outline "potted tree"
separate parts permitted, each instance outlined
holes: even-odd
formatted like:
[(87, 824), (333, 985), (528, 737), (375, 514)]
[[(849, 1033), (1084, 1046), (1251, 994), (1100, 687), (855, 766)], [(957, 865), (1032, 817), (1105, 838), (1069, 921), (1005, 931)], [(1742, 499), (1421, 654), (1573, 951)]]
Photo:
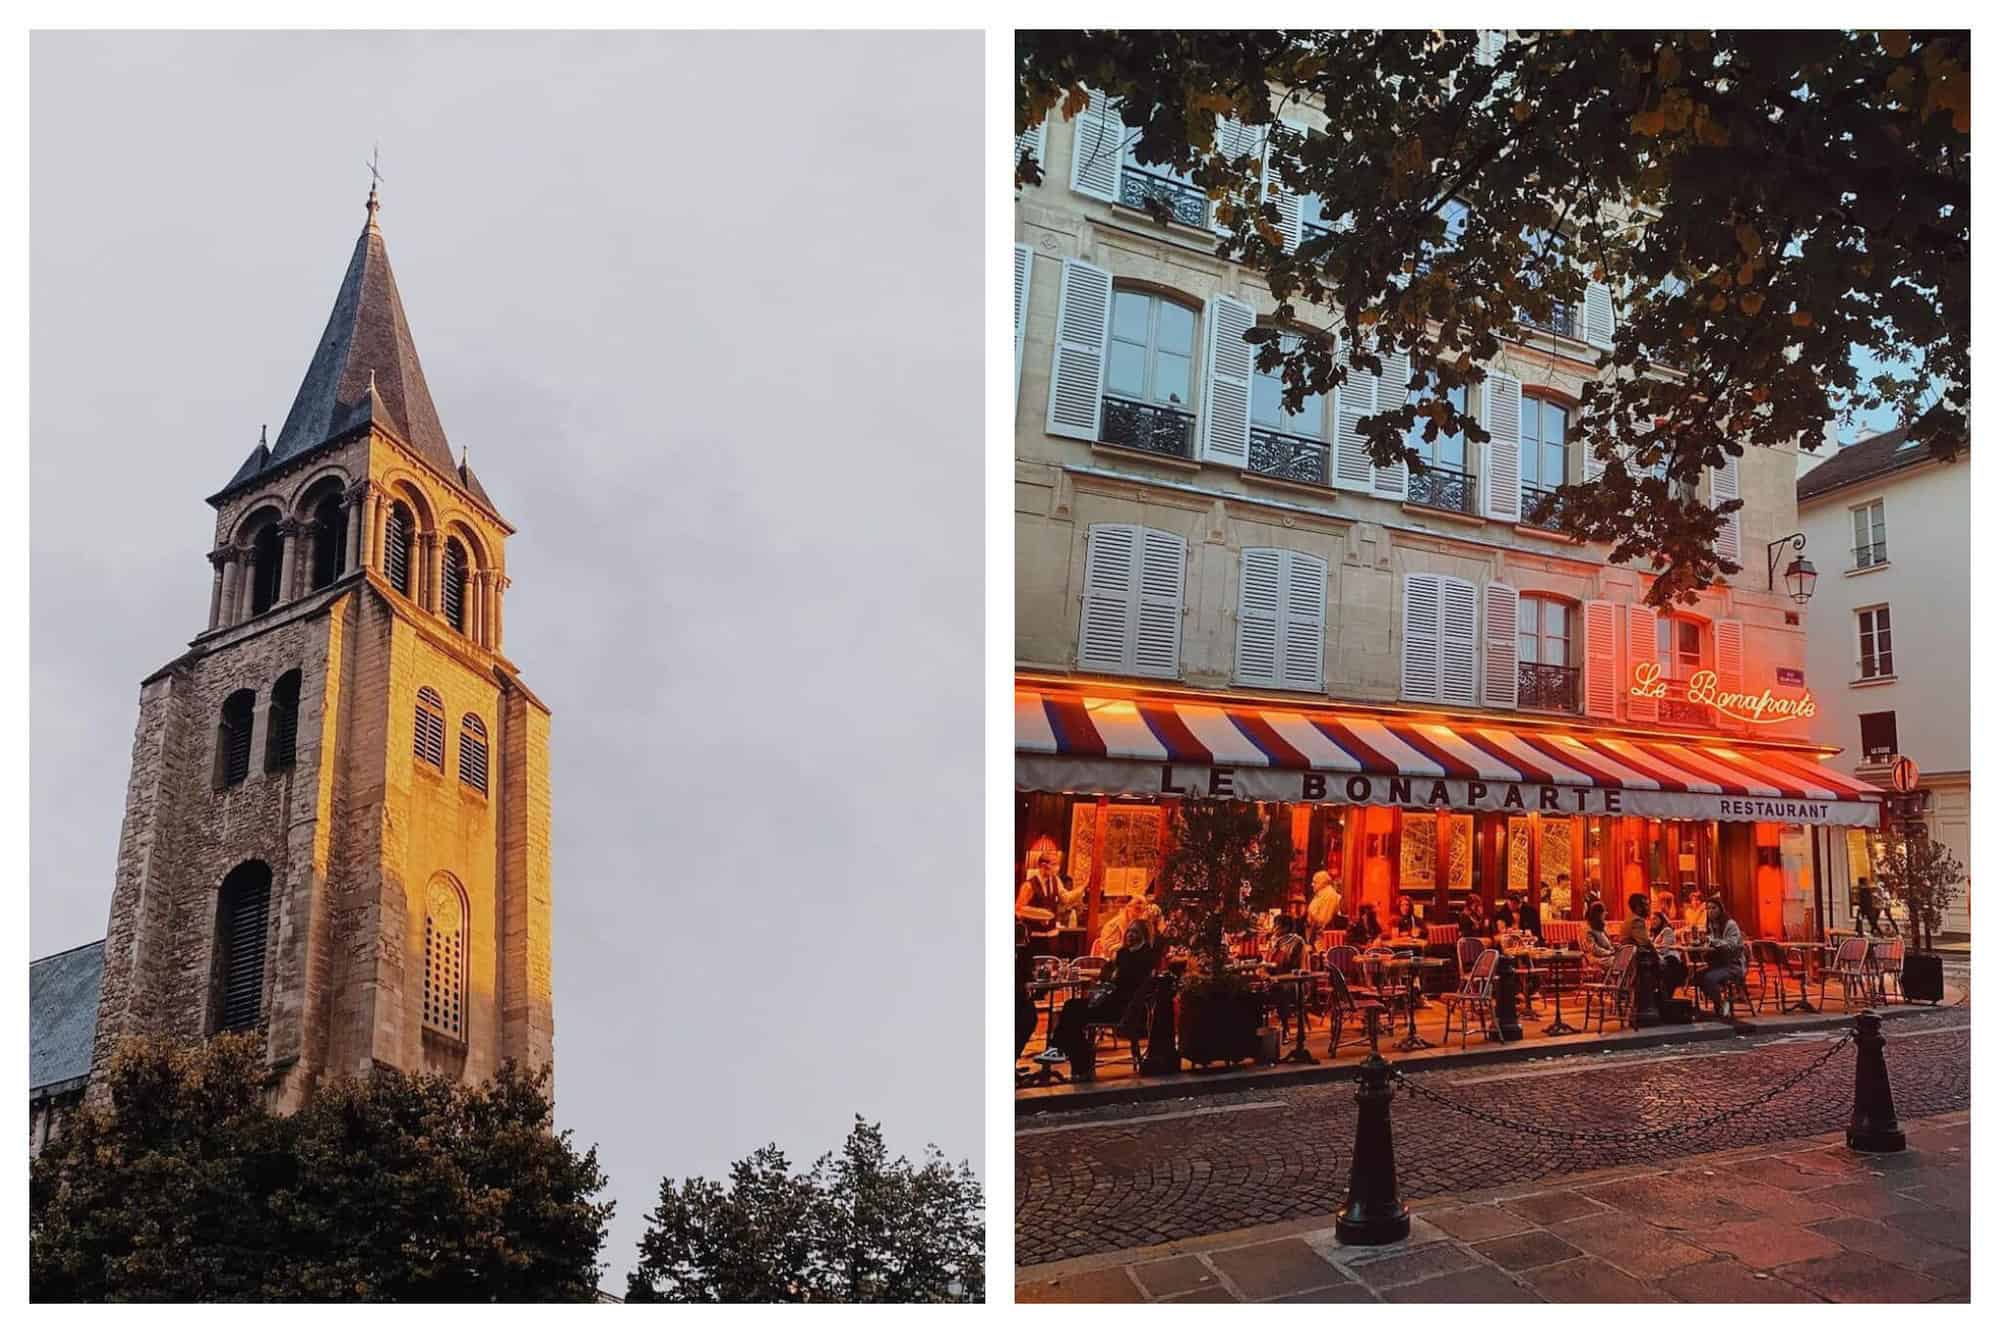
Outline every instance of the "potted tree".
[(1901, 835), (1879, 839), (1875, 859), (1878, 888), (1903, 906), (1909, 944), (1900, 979), (1900, 991), (1906, 999), (1921, 999), (1936, 1003), (1942, 996), (1942, 959), (1932, 950), (1933, 934), (1964, 887), (1965, 868), (1944, 844), (1931, 838), (1920, 824)]
[(1282, 817), (1267, 819), (1254, 803), (1189, 797), (1180, 803), (1174, 826), (1175, 844), (1161, 867), (1160, 896), (1167, 934), (1190, 950), (1189, 972), (1180, 992), (1179, 1043), (1182, 1056), (1197, 1065), (1234, 1062), (1255, 1056), (1263, 1004), (1244, 978), (1230, 969), (1227, 933), (1247, 927), (1253, 914), (1280, 903), (1289, 881), (1291, 856), (1290, 822)]

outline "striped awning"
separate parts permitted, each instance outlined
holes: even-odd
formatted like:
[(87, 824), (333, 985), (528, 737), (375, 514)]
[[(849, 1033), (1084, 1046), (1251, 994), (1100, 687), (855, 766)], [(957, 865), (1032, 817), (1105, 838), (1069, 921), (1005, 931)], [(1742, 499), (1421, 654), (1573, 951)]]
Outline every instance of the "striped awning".
[(1807, 751), (1726, 739), (1692, 740), (1585, 726), (1558, 728), (1495, 724), (1483, 719), (1430, 720), (1325, 709), (1243, 705), (1222, 699), (1099, 697), (1086, 693), (1021, 689), (1016, 692), (1017, 788), (1029, 790), (1138, 795), (1182, 793), (1232, 795), (1247, 799), (1382, 804), (1451, 809), (1606, 814), (1867, 826), (1877, 823), (1880, 789), (1821, 764)]

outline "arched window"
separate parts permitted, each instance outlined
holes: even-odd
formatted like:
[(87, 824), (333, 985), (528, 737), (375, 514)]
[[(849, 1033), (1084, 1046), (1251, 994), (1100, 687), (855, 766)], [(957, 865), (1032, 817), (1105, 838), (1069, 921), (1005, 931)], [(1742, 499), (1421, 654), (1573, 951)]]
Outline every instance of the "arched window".
[(245, 688), (233, 693), (224, 701), (218, 726), (215, 783), (218, 788), (234, 786), (248, 777), (255, 703), (255, 693)]
[(425, 912), (423, 1006), (423, 1025), (455, 1039), (464, 1037), (463, 999), (465, 968), (466, 912), (463, 897), (454, 884), (442, 878), (432, 881), (427, 890)]
[(315, 590), (327, 586), (340, 576), (344, 568), (346, 541), (346, 511), (338, 491), (332, 491), (313, 508), (313, 528), (311, 586)]
[(444, 765), (444, 724), (442, 699), (434, 689), (427, 686), (420, 689), (415, 710), (414, 752), (418, 759), (431, 765), (442, 772)]
[(384, 568), (392, 587), (407, 597), (411, 591), (411, 549), (415, 530), (413, 518), (408, 508), (399, 502), (392, 504), (386, 525)]
[(248, 861), (233, 869), (223, 883), (218, 896), (214, 958), (215, 1001), (212, 1031), (237, 1031), (256, 1028), (262, 1016), (272, 871), (263, 861)]
[(299, 699), (301, 684), (301, 671), (294, 669), (281, 676), (273, 687), (267, 732), (265, 772), (272, 773), (289, 769), (294, 765)]
[(488, 750), (486, 729), (478, 715), (468, 713), (462, 718), (459, 757), (459, 776), (462, 784), (485, 795), (488, 789)]
[(443, 577), (442, 600), (445, 618), (452, 628), (460, 633), (465, 633), (465, 585), (467, 574), (467, 561), (464, 547), (455, 537), (446, 541), (443, 557)]
[(252, 614), (261, 614), (276, 604), (279, 596), (282, 559), (282, 542), (276, 523), (268, 523), (258, 530), (252, 540)]

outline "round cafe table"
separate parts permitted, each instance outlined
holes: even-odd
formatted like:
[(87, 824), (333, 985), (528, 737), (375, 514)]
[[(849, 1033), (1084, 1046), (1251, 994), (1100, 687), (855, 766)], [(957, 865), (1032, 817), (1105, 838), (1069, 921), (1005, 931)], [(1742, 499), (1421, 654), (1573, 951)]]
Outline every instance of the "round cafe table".
[[(1053, 1031), (1057, 1016), (1056, 996), (1067, 990), (1073, 990), (1086, 983), (1071, 979), (1064, 978), (1029, 982), (1030, 997), (1039, 992), (1048, 998), (1047, 1024), (1043, 1054), (1052, 1048)], [(1037, 1066), (1033, 1074), (1026, 1076), (1022, 1081), (1021, 1086), (1042, 1086), (1052, 1083), (1069, 1082), (1068, 1078), (1052, 1062), (1040, 1060), (1039, 1055), (1033, 1058)]]
[(1295, 1046), (1280, 1059), (1278, 1063), (1317, 1064), (1317, 1060), (1306, 1047), (1308, 987), (1317, 981), (1320, 974), (1311, 970), (1271, 975), (1270, 979), (1273, 984), (1291, 986), (1295, 989), (1298, 1022)]
[(1545, 1035), (1556, 1036), (1572, 1034), (1580, 1030), (1563, 1020), (1561, 1001), (1562, 996), (1561, 979), (1563, 968), (1571, 963), (1580, 963), (1583, 955), (1580, 950), (1545, 947), (1531, 951), (1538, 961), (1544, 963), (1551, 982), (1551, 997), (1554, 1010), (1554, 1021), (1542, 1029)]
[(1424, 972), (1443, 968), (1446, 960), (1410, 955), (1401, 955), (1397, 957), (1377, 960), (1374, 965), (1389, 973), (1401, 971), (1407, 974), (1408, 998), (1406, 1002), (1407, 1025), (1405, 1035), (1395, 1043), (1395, 1048), (1406, 1052), (1429, 1048), (1434, 1045), (1418, 1033), (1415, 1020), (1417, 1002), (1421, 997), (1421, 977)]

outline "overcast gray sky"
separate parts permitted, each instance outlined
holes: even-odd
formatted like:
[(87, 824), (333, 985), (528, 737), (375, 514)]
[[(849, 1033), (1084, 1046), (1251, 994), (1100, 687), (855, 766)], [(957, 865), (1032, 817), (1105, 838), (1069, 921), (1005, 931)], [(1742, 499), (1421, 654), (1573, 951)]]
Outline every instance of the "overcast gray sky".
[(617, 1203), (604, 1285), (619, 1292), (661, 1175), (713, 1174), (769, 1139), (803, 1160), (839, 1143), (854, 1112), (881, 1119), (893, 1149), (981, 1160), (982, 72), (978, 34), (37, 34), (31, 48), (32, 955), (103, 936), (140, 682), (206, 625), (213, 493), (291, 403), (362, 222), (370, 145), (382, 141), (383, 232), (441, 420), (511, 522), (506, 647), (553, 717), (555, 964), (559, 1119), (601, 1150)]

